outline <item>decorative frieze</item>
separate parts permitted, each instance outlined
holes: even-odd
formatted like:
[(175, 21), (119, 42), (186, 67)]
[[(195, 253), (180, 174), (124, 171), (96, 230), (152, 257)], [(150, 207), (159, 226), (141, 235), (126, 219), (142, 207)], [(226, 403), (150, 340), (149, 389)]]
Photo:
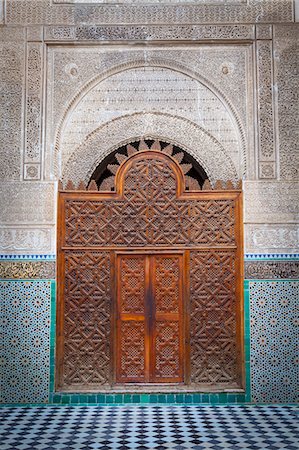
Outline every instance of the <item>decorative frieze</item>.
[(257, 22), (266, 23), (292, 22), (294, 17), (293, 10), (293, 0), (249, 0), (239, 5), (226, 1), (222, 4), (205, 4), (201, 2), (194, 4), (186, 4), (177, 1), (172, 4), (146, 4), (138, 2), (121, 4), (93, 4), (63, 5), (55, 4), (50, 0), (30, 0), (24, 9), (24, 0), (6, 0), (6, 23), (24, 25), (35, 24), (74, 24), (79, 22), (89, 24), (129, 24), (138, 23), (161, 24), (211, 23), (215, 24), (224, 23), (253, 23)]
[(273, 96), (272, 87), (273, 83), (272, 78), (272, 41), (257, 41), (257, 49), (256, 53), (257, 57), (257, 78), (258, 112), (258, 124), (259, 146), (259, 178), (264, 179), (268, 179), (275, 178), (276, 174), (275, 164), (274, 163), (276, 159), (275, 144), (274, 114), (273, 107)]
[[(299, 183), (293, 182), (249, 181), (243, 181), (244, 195), (244, 201), (245, 205), (244, 212), (244, 222), (256, 224), (259, 223), (266, 224), (277, 223), (275, 224), (297, 223), (299, 216), (299, 205), (298, 201), (299, 195)], [(248, 247), (245, 251), (251, 251)]]
[(244, 279), (253, 279), (257, 280), (262, 279), (299, 279), (299, 261), (281, 261), (279, 260), (275, 261), (271, 261), (245, 261), (245, 266)]
[[(225, 3), (230, 4), (240, 5), (245, 3), (246, 5), (247, 0), (190, 0), (163, 0), (163, 4), (172, 3), (185, 3), (183, 2), (192, 3), (202, 3), (208, 5), (214, 5), (218, 3), (221, 4)], [(57, 4), (103, 4), (101, 3), (110, 4), (115, 4), (115, 0), (51, 0)], [(135, 4), (136, 0), (118, 0), (118, 3), (125, 4)], [(148, 0), (137, 0), (139, 4), (140, 3), (144, 3), (144, 4), (148, 3)], [(161, 0), (151, 0), (151, 3), (161, 3)]]
[(51, 261), (0, 261), (0, 279), (55, 279), (55, 262)]
[[(27, 69), (26, 92), (26, 121), (25, 134), (24, 157), (24, 161), (26, 163), (24, 170), (24, 180), (39, 180), (41, 173), (40, 167), (37, 167), (36, 162), (40, 164), (41, 158), (41, 147), (42, 143), (41, 139), (42, 109), (42, 75), (43, 53), (43, 44), (35, 42), (31, 42), (27, 44)], [(27, 163), (35, 163), (35, 165), (29, 164)]]
[(137, 25), (125, 26), (117, 25), (113, 26), (81, 25), (79, 26), (49, 26), (45, 28), (45, 41), (65, 41), (69, 40), (74, 41), (101, 41), (146, 40), (189, 40), (228, 40), (232, 39), (237, 40), (249, 40), (254, 38), (254, 25), (178, 25), (174, 26), (166, 25), (161, 26), (147, 25)]
[(279, 147), (280, 173), (280, 178), (286, 180), (299, 180), (299, 129), (298, 120), (299, 86), (298, 76), (299, 58), (298, 51), (299, 29), (298, 24), (286, 26), (274, 26), (274, 56), (276, 83), (278, 92), (277, 99)]
[(263, 251), (272, 252), (296, 252), (299, 247), (299, 225), (283, 224), (245, 224), (245, 246), (247, 252), (259, 252)]
[(39, 252), (42, 253), (53, 252), (56, 246), (55, 239), (55, 227), (48, 228), (23, 226), (8, 226), (4, 227), (0, 226), (0, 252), (9, 254), (13, 252), (16, 254), (31, 253), (35, 253)]

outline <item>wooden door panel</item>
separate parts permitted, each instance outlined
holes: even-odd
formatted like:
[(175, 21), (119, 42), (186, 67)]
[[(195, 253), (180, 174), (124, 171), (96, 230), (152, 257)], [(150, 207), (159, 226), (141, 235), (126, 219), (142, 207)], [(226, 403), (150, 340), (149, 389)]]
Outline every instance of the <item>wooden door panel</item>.
[(145, 319), (145, 298), (147, 286), (146, 273), (146, 265), (147, 261), (144, 255), (122, 255), (118, 258), (117, 265), (117, 320), (116, 327), (117, 331), (116, 342), (116, 380), (119, 382), (146, 382), (148, 379), (149, 368), (146, 356), (146, 349), (148, 337), (147, 326)]
[(153, 256), (153, 264), (154, 304), (155, 308), (154, 313), (153, 359), (153, 380), (156, 382), (183, 382), (183, 376), (183, 315), (183, 255), (167, 254), (161, 255)]
[(116, 339), (117, 357), (116, 382), (183, 382), (183, 279), (183, 255), (122, 254), (117, 257), (117, 334)]

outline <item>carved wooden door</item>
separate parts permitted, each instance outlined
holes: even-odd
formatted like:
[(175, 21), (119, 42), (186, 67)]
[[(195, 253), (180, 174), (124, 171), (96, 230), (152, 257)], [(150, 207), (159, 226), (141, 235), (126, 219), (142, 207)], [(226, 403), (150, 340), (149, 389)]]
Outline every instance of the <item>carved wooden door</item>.
[(68, 184), (66, 191), (59, 193), (57, 344), (57, 388), (70, 391), (97, 390), (100, 386), (107, 389), (115, 383), (183, 383), (199, 387), (210, 385), (222, 389), (242, 387), (244, 378), (242, 298), (242, 193), (231, 184), (216, 183), (214, 190), (208, 184), (201, 190), (189, 184), (189, 191), (184, 173), (178, 162), (181, 158), (180, 154), (173, 154), (171, 149), (158, 147), (146, 149), (143, 142), (138, 151), (128, 144), (127, 156), (119, 155), (120, 166), (110, 168), (115, 172), (114, 191), (92, 189), (84, 190), (81, 183), (77, 191), (72, 184)]
[(133, 254), (117, 255), (117, 308), (116, 355), (116, 381), (121, 383), (128, 382), (159, 383), (164, 382), (171, 383), (183, 381), (183, 357), (184, 353), (183, 318), (183, 254)]

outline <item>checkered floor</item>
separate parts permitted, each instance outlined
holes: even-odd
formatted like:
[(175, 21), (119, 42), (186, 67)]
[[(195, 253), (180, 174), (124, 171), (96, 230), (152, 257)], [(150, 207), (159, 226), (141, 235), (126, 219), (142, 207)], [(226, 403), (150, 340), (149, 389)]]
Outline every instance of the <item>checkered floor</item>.
[(158, 406), (152, 405), (144, 406), (130, 405), (126, 406), (112, 406), (36, 407), (12, 407), (0, 409), (0, 450), (42, 450), (77, 449), (88, 450), (92, 449), (109, 450), (115, 449), (124, 450), (162, 450), (171, 449), (175, 450), (230, 449), (254, 449), (258, 450), (273, 449), (299, 450), (298, 410), (293, 406), (194, 406)]

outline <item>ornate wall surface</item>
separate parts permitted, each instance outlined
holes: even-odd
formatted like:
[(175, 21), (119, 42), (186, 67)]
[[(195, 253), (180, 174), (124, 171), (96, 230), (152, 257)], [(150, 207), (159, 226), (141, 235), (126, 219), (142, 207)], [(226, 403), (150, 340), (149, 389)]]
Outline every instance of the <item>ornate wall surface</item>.
[[(243, 180), (244, 204), (245, 311), (247, 351), (246, 366), (248, 384), (244, 397), (230, 397), (231, 401), (296, 401), (294, 387), (299, 381), (299, 365), (292, 353), (298, 326), (294, 310), (298, 308), (299, 248), (298, 119), (298, 29), (292, 0), (153, 0), (121, 0), (117, 6), (112, 0), (27, 0), (25, 8), (23, 0), (0, 0), (0, 212), (0, 266), (1, 316), (4, 334), (4, 353), (0, 357), (0, 375), (6, 387), (1, 394), (1, 402), (32, 402), (63, 401), (53, 393), (55, 329), (55, 294), (56, 204), (58, 179), (87, 182), (94, 169), (110, 152), (127, 143), (145, 136), (163, 140), (179, 146), (194, 157), (204, 168), (213, 184), (218, 179)], [(34, 327), (38, 327), (41, 351), (34, 356), (27, 354)], [(288, 352), (278, 345), (288, 335), (290, 342), (285, 343)], [(282, 374), (279, 383), (275, 372)], [(32, 373), (36, 373), (36, 381), (31, 380)], [(12, 341), (21, 342), (12, 348)], [(17, 367), (23, 368), (18, 376)]]

